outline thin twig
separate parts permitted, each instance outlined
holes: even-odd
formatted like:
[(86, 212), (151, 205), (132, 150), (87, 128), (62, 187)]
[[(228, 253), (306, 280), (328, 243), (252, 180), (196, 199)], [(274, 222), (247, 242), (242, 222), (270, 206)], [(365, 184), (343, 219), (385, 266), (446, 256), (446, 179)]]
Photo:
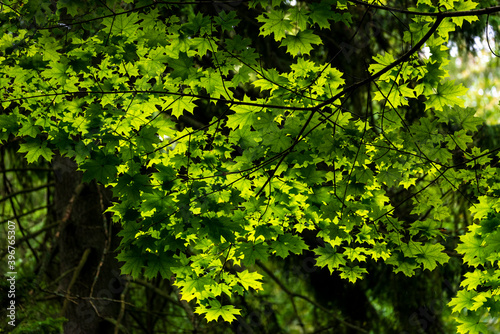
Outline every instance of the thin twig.
[(8, 195), (0, 199), (0, 203), (9, 199), (25, 193), (33, 192), (50, 187), (54, 186), (55, 184), (56, 183), (52, 182), (33, 188), (25, 189), (15, 192), (11, 193)]
[(125, 301), (126, 293), (128, 289), (128, 282), (126, 282), (125, 285), (124, 289), (122, 292), (120, 297), (121, 301), (120, 309), (119, 314), (116, 320), (115, 331), (114, 329), (114, 334), (118, 334), (121, 326), (121, 322), (124, 316), (125, 312), (126, 305)]
[(77, 267), (76, 267), (71, 280), (66, 290), (66, 294), (62, 309), (61, 310), (60, 315), (64, 315), (67, 308), (70, 294), (70, 291), (73, 285), (74, 285), (90, 254), (91, 250), (90, 248), (86, 248), (84, 252)]
[(280, 287), (286, 294), (293, 298), (296, 297), (305, 300), (313, 305), (318, 308), (334, 317), (337, 320), (343, 324), (360, 332), (368, 334), (368, 331), (362, 328), (348, 322), (344, 320), (338, 316), (332, 311), (313, 300), (306, 296), (293, 292), (286, 287), (280, 279), (276, 277), (272, 271), (263, 264), (260, 260), (256, 260), (256, 264), (266, 272)]

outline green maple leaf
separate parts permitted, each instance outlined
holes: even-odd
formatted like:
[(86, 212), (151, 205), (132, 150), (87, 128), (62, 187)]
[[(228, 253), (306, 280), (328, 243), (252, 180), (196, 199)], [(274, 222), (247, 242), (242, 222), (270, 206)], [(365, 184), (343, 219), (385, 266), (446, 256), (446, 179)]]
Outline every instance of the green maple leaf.
[(220, 76), (219, 72), (213, 71), (208, 71), (204, 76), (200, 78), (200, 87), (204, 88), (209, 95), (215, 98), (220, 98), (221, 94), (226, 95), (226, 99), (230, 100), (230, 97), (227, 97), (226, 91), (228, 91), (228, 88), (232, 87), (232, 82), (228, 81), (224, 81), (222, 77)]
[(486, 245), (485, 250), (486, 254), (497, 254), (500, 250), (500, 231), (496, 231), (488, 235), (485, 239), (485, 243)]
[(278, 86), (284, 86), (286, 87), (289, 83), (288, 79), (283, 75), (281, 75), (276, 69), (270, 68), (272, 69), (264, 70), (262, 72), (261, 78), (252, 82), (254, 86), (259, 88), (262, 90), (270, 90), (272, 92), (280, 87)]
[(18, 130), (19, 126), (19, 121), (18, 123), (17, 115), (14, 113), (6, 115), (0, 115), (0, 129), (2, 129), (2, 131), (7, 131), (5, 132), (10, 133)]
[(410, 229), (410, 233), (414, 236), (418, 234), (420, 234), (428, 238), (433, 238), (440, 235), (440, 233), (439, 228), (440, 224), (438, 221), (431, 219), (427, 219), (422, 221), (420, 220), (413, 223)]
[(387, 250), (387, 245), (384, 243), (377, 243), (371, 248), (373, 249), (367, 249), (366, 252), (369, 255), (377, 262), (380, 257), (384, 260), (386, 260), (391, 256), (390, 251)]
[(360, 268), (359, 266), (356, 266), (352, 267), (343, 267), (341, 270), (340, 277), (344, 279), (348, 279), (350, 283), (355, 283), (358, 279), (362, 278), (363, 274), (367, 273), (367, 270), (364, 268)]
[(264, 284), (260, 281), (263, 277), (262, 275), (256, 272), (252, 272), (252, 273), (247, 270), (245, 270), (241, 272), (237, 272), (238, 280), (239, 283), (248, 291), (250, 287), (256, 290), (262, 290), (262, 284)]
[(446, 254), (442, 252), (445, 248), (440, 244), (423, 244), (425, 245), (415, 247), (417, 254), (417, 262), (422, 263), (424, 270), (427, 269), (431, 271), (435, 269), (438, 263), (443, 264), (447, 262), (449, 258)]
[[(233, 107), (235, 114), (229, 115), (226, 125), (233, 130), (238, 128), (241, 129), (250, 127), (254, 122), (256, 113), (262, 108), (250, 106), (241, 105)], [(250, 101), (249, 99), (244, 99), (245, 102)]]
[[(149, 255), (153, 252), (157, 251), (157, 248), (155, 244), (156, 240), (151, 233), (145, 233), (141, 231), (137, 233), (136, 234), (134, 238), (135, 240), (134, 244), (140, 249), (145, 250), (146, 254), (147, 255)], [(146, 261), (146, 255), (144, 261), (145, 259)]]
[(207, 51), (210, 51), (215, 52), (217, 48), (216, 44), (211, 43), (210, 39), (206, 38), (197, 37), (192, 39), (195, 44), (195, 49), (198, 50), (196, 54), (202, 57), (206, 55)]
[(359, 247), (352, 248), (348, 247), (345, 247), (344, 253), (350, 261), (352, 261), (357, 260), (361, 262), (366, 260), (366, 256), (363, 254), (361, 253), (365, 250), (363, 248)]
[(234, 86), (238, 86), (240, 83), (245, 84), (249, 81), (250, 76), (254, 74), (254, 71), (250, 68), (246, 66), (242, 66), (236, 71), (235, 69), (233, 78), (231, 79), (232, 83)]
[(41, 142), (40, 139), (36, 139), (32, 140), (27, 140), (27, 142), (20, 145), (20, 150), (19, 148), (18, 153), (27, 153), (26, 156), (28, 163), (32, 163), (38, 161), (38, 158), (41, 156), (50, 162), (52, 159), (53, 151), (49, 148), (47, 148), (47, 142)]
[(187, 23), (183, 25), (182, 30), (186, 32), (191, 35), (195, 34), (199, 31), (210, 26), (210, 18), (200, 13), (196, 13), (195, 17), (190, 17), (190, 18)]
[(452, 312), (461, 312), (464, 308), (468, 308), (469, 309), (473, 307), (474, 302), (475, 302), (473, 298), (477, 296), (477, 292), (475, 291), (474, 291), (461, 290), (457, 292), (457, 296), (452, 299), (448, 304), (448, 306), (452, 307), (453, 306)]
[(130, 13), (132, 14), (120, 15), (113, 17), (108, 17), (103, 20), (103, 23), (106, 27), (107, 31), (111, 31), (112, 34), (119, 35), (123, 35), (127, 38), (132, 38), (137, 32), (137, 26), (135, 23), (139, 20), (138, 13)]
[(439, 137), (437, 125), (437, 120), (433, 120), (432, 123), (428, 118), (422, 117), (424, 118), (420, 118), (418, 126), (417, 124), (412, 125), (411, 128), (414, 138), (419, 141), (427, 142), (428, 141), (433, 142)]
[(318, 25), (321, 29), (328, 29), (330, 26), (329, 20), (335, 18), (335, 13), (331, 9), (331, 5), (322, 1), (321, 3), (311, 3), (310, 5), (312, 9), (309, 16), (313, 23)]
[(217, 321), (221, 316), (224, 321), (231, 322), (236, 319), (235, 315), (240, 315), (241, 310), (237, 309), (232, 305), (221, 306), (221, 304), (216, 300), (209, 300), (210, 308), (204, 307), (206, 306), (201, 305), (196, 308), (195, 313), (200, 314), (204, 314), (208, 322), (213, 321)]
[(228, 217), (218, 217), (214, 218), (203, 218), (202, 221), (207, 231), (208, 235), (213, 242), (217, 243), (221, 242), (221, 237), (230, 242), (235, 242), (236, 232), (241, 232), (242, 230), (239, 224)]
[(285, 37), (287, 31), (293, 31), (293, 26), (290, 20), (285, 17), (286, 13), (281, 10), (272, 10), (268, 13), (265, 13), (257, 17), (257, 20), (262, 23), (264, 23), (260, 29), (260, 35), (267, 36), (274, 33), (274, 40), (279, 41)]
[(480, 223), (482, 227), (477, 231), (482, 235), (486, 235), (496, 231), (500, 226), (500, 220), (498, 215), (489, 214), (487, 218), (486, 219), (482, 219)]
[(447, 147), (451, 150), (455, 149), (456, 145), (457, 146), (464, 151), (467, 149), (468, 144), (473, 142), (473, 140), (471, 136), (467, 135), (467, 131), (465, 129), (461, 129), (463, 130), (456, 131), (452, 136), (451, 133), (447, 139)]
[(94, 155), (94, 158), (88, 160), (81, 164), (80, 169), (84, 171), (83, 178), (83, 182), (88, 182), (94, 179), (99, 182), (103, 184), (107, 184), (109, 180), (114, 180), (116, 176), (117, 172), (117, 166), (120, 162), (119, 158), (113, 155), (107, 155), (101, 151), (97, 151)]
[(246, 243), (241, 245), (239, 249), (240, 254), (244, 255), (244, 263), (247, 265), (254, 265), (256, 260), (266, 261), (269, 255), (268, 250), (268, 246), (263, 243), (256, 243), (254, 244), (250, 243)]
[(413, 276), (415, 271), (419, 266), (414, 258), (405, 257), (403, 253), (398, 251), (393, 253), (390, 258), (385, 262), (394, 266), (393, 271), (397, 273), (401, 272), (407, 276)]
[(201, 300), (211, 296), (210, 292), (204, 287), (212, 285), (215, 281), (210, 278), (205, 276), (201, 277), (192, 277), (188, 276), (183, 280), (177, 280), (175, 285), (179, 287), (182, 297), (182, 299), (188, 302), (196, 298), (199, 300)]
[(476, 266), (485, 262), (486, 255), (485, 252), (485, 246), (483, 243), (484, 240), (478, 234), (471, 232), (469, 232), (464, 235), (460, 236), (460, 241), (463, 242), (456, 247), (456, 251), (464, 255), (464, 262), (465, 262), (472, 266)]
[(426, 107), (427, 109), (432, 108), (436, 110), (442, 110), (446, 106), (452, 106), (457, 105), (463, 108), (464, 104), (464, 100), (460, 97), (467, 93), (468, 89), (461, 84), (457, 85), (454, 81), (448, 81), (443, 84), (439, 84), (436, 90), (436, 93), (429, 95), (427, 101), (425, 101)]
[(334, 248), (330, 244), (326, 244), (325, 247), (319, 247), (314, 249), (314, 253), (319, 256), (316, 259), (316, 266), (322, 267), (327, 266), (331, 274), (332, 274), (334, 270), (346, 264), (345, 255), (336, 252)]
[[(252, 181), (246, 178), (242, 178), (244, 179), (241, 179), (235, 183), (234, 184), (236, 188), (237, 189), (241, 192), (240, 196), (245, 199), (249, 199), (253, 194), (252, 189)], [(257, 226), (256, 231), (261, 226), (265, 228), (264, 224), (263, 225)]]
[(478, 286), (482, 285), (485, 279), (485, 273), (482, 271), (477, 269), (473, 272), (469, 272), (464, 275), (466, 278), (459, 284), (463, 287), (466, 287), (466, 290), (473, 290), (477, 288)]
[(151, 192), (150, 186), (149, 179), (147, 175), (135, 174), (133, 176), (127, 173), (119, 177), (118, 184), (112, 189), (116, 197), (127, 196), (127, 200), (136, 201), (140, 200), (140, 195), (141, 191), (147, 192)]
[(397, 263), (399, 264), (395, 267), (394, 268), (394, 273), (397, 273), (401, 272), (404, 274), (409, 277), (414, 275), (414, 271), (418, 268), (418, 265), (408, 262), (403, 262), (401, 263)]
[(230, 31), (234, 30), (234, 28), (238, 25), (240, 21), (241, 20), (237, 18), (237, 14), (236, 11), (231, 11), (227, 14), (224, 10), (223, 11), (219, 13), (219, 15), (214, 18), (216, 23), (220, 25), (223, 31), (225, 30)]
[(322, 44), (321, 38), (313, 33), (312, 31), (307, 30), (305, 31), (301, 31), (294, 35), (288, 35), (281, 43), (280, 47), (287, 46), (287, 52), (295, 57), (299, 54), (303, 55), (308, 54), (313, 49), (312, 44), (316, 44), (318, 45)]
[(142, 269), (144, 265), (144, 258), (138, 249), (129, 250), (123, 251), (123, 250), (119, 253), (117, 257), (118, 261), (122, 261), (126, 263), (121, 267), (121, 272), (124, 276), (129, 274), (136, 278), (140, 276)]
[(146, 151), (150, 152), (154, 150), (154, 148), (153, 144), (157, 143), (159, 139), (157, 135), (157, 133), (158, 129), (154, 127), (150, 126), (146, 126), (148, 127), (143, 127), (134, 138), (133, 140), (136, 145), (142, 149)]
[(273, 241), (271, 244), (271, 248), (276, 251), (276, 255), (285, 258), (289, 255), (289, 251), (296, 254), (301, 254), (303, 250), (308, 249), (308, 248), (304, 241), (299, 237), (294, 235), (288, 233), (279, 236), (277, 240)]
[(457, 326), (457, 333), (462, 334), (468, 334), (466, 333), (474, 334), (478, 334), (482, 333), (485, 334), (490, 332), (486, 323), (481, 321), (480, 320), (481, 316), (473, 313), (465, 316), (461, 315), (456, 319), (463, 324)]
[(379, 85), (380, 90), (375, 93), (374, 100), (379, 101), (386, 99), (391, 106), (391, 107), (396, 108), (402, 105), (408, 105), (408, 98), (414, 97), (413, 90), (405, 85), (394, 86), (392, 83), (381, 82)]
[(127, 224), (123, 224), (123, 228), (118, 232), (118, 236), (122, 237), (122, 243), (133, 241), (141, 225), (135, 221), (140, 217), (140, 212), (131, 206), (130, 207), (130, 203), (122, 202), (121, 204), (116, 204), (112, 207), (107, 210), (107, 211), (111, 212), (118, 217), (123, 219)]
[(428, 158), (434, 161), (439, 161), (443, 163), (445, 163), (450, 159), (452, 158), (452, 154), (450, 152), (447, 148), (442, 148), (438, 146), (424, 145), (421, 147), (422, 151), (426, 154)]
[(273, 239), (271, 238), (275, 237), (276, 231), (276, 229), (270, 226), (264, 225), (260, 225), (255, 228), (255, 235), (256, 237), (261, 236), (268, 240), (269, 239)]
[(308, 10), (307, 10), (303, 7), (295, 6), (289, 10), (289, 17), (292, 23), (293, 23), (301, 30), (305, 30), (307, 27), (307, 23), (309, 15)]
[(67, 72), (69, 72), (70, 68), (71, 67), (67, 64), (58, 62), (58, 63), (50, 63), (51, 69), (48, 69), (41, 72), (42, 76), (43, 76), (48, 79), (59, 84), (64, 87), (69, 77), (68, 76)]
[(267, 136), (266, 137), (266, 141), (267, 141), (271, 143), (271, 151), (274, 152), (278, 153), (283, 151), (288, 148), (292, 145), (292, 141), (290, 137), (286, 136), (286, 134), (281, 130), (273, 132), (272, 132)]
[(387, 169), (384, 165), (384, 169), (380, 170), (378, 174), (378, 181), (384, 183), (390, 186), (396, 185), (397, 180), (400, 178), (400, 172), (398, 169), (391, 167), (387, 167)]
[[(234, 293), (237, 293), (244, 294), (244, 293), (240, 286), (236, 285), (230, 286), (228, 284), (222, 283), (218, 284), (218, 283), (210, 286), (206, 286), (205, 289), (208, 289), (213, 296), (214, 298), (221, 295), (225, 294), (229, 296), (230, 296)], [(234, 278), (231, 277), (229, 280), (233, 283), (234, 283)]]
[[(369, 70), (371, 74), (374, 74), (379, 72), (383, 70), (388, 66), (394, 62), (395, 60), (392, 54), (391, 54), (387, 52), (382, 55), (383, 54), (379, 54), (373, 57), (373, 60), (377, 63), (369, 65)], [(390, 82), (390, 81), (394, 77), (392, 72), (396, 70), (392, 70), (385, 73), (380, 76), (380, 80)]]
[(169, 197), (166, 192), (157, 188), (153, 188), (150, 192), (141, 194), (141, 199), (143, 200), (141, 204), (141, 209), (145, 212), (150, 212), (154, 211), (159, 213), (165, 211), (167, 211), (177, 206), (170, 195)]
[(467, 109), (460, 108), (453, 113), (452, 120), (456, 123), (460, 125), (464, 130), (468, 130), (474, 132), (476, 131), (478, 127), (482, 125), (484, 121), (480, 118), (475, 116), (476, 111), (471, 108), (465, 108)]
[(177, 98), (174, 102), (172, 102), (170, 106), (171, 110), (171, 114), (176, 117), (178, 117), (182, 116), (184, 111), (186, 111), (192, 114), (194, 109), (197, 105), (193, 103), (193, 98), (184, 96), (184, 97)]
[[(478, 4), (478, 3), (471, 0), (467, 0), (463, 1), (459, 1), (455, 4), (454, 9), (454, 11), (469, 11), (476, 8)], [(469, 22), (473, 22), (479, 20), (477, 16), (467, 16), (465, 17), (453, 17), (451, 18), (455, 24), (459, 27), (462, 27), (463, 23), (464, 19), (465, 20)]]
[(80, 7), (78, 2), (77, 1), (67, 0), (62, 0), (57, 2), (57, 6), (58, 10), (59, 11), (65, 8), (67, 13), (72, 16), (76, 16), (78, 14), (78, 10)]
[(194, 76), (197, 72), (194, 66), (193, 59), (183, 52), (180, 52), (178, 58), (169, 59), (168, 62), (169, 65), (173, 70), (171, 74), (172, 78), (180, 78), (185, 80), (189, 78)]
[(438, 118), (438, 122), (446, 123), (446, 124), (454, 120), (454, 117), (457, 112), (458, 111), (454, 109), (460, 109), (458, 108), (454, 108), (446, 107), (441, 110), (435, 110), (435, 113)]
[(447, 20), (443, 20), (437, 32), (443, 39), (448, 40), (449, 37), (449, 33), (454, 31), (456, 27), (456, 26), (451, 19), (445, 19)]
[(147, 59), (138, 61), (136, 63), (137, 68), (141, 74), (149, 77), (153, 77), (161, 73), (165, 70), (165, 63), (169, 60), (165, 53), (165, 48), (159, 46), (158, 48), (150, 50)]
[(165, 279), (170, 279), (172, 273), (171, 268), (177, 265), (177, 262), (173, 256), (175, 254), (171, 252), (159, 252), (159, 254), (148, 253), (146, 259), (147, 257), (147, 265), (145, 269), (144, 276), (147, 278), (152, 278), (156, 277), (158, 273)]
[(479, 199), (479, 203), (475, 204), (469, 208), (469, 210), (474, 217), (474, 219), (482, 220), (483, 218), (488, 216), (488, 215), (492, 210), (493, 206), (497, 203), (497, 199), (489, 196), (479, 196), (478, 199)]
[(21, 136), (28, 136), (34, 138), (40, 133), (40, 131), (39, 127), (35, 125), (35, 120), (29, 116), (28, 120), (22, 123), (22, 126), (18, 133)]

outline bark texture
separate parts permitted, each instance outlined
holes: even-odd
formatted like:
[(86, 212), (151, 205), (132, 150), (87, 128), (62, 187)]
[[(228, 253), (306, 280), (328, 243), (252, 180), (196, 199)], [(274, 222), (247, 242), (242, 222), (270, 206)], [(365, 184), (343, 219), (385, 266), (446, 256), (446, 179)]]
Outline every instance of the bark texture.
[(120, 274), (118, 263), (113, 252), (118, 245), (118, 241), (111, 220), (106, 218), (104, 211), (110, 201), (110, 194), (95, 183), (82, 183), (82, 174), (76, 170), (76, 164), (67, 158), (56, 157), (53, 162), (53, 167), (55, 175), (55, 204), (58, 219), (60, 223), (58, 237), (61, 280), (59, 284), (59, 292), (66, 296), (62, 302), (62, 315), (68, 319), (64, 326), (64, 333), (79, 334), (114, 333), (121, 304), (112, 300), (119, 300), (124, 287), (124, 280), (120, 279)]

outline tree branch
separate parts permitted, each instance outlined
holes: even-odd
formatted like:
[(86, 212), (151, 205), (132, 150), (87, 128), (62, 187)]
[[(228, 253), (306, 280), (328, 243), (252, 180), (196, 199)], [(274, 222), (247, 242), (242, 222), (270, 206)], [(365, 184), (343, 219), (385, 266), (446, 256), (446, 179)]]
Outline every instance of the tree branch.
[(286, 294), (293, 298), (297, 297), (302, 299), (310, 303), (316, 307), (329, 314), (344, 325), (354, 329), (362, 333), (369, 334), (366, 330), (348, 322), (344, 320), (338, 316), (333, 312), (315, 301), (306, 296), (290, 291), (279, 279), (279, 278), (275, 276), (273, 272), (263, 264), (260, 260), (256, 260), (256, 264), (266, 272), (280, 287)]
[(60, 315), (64, 315), (67, 308), (70, 294), (70, 291), (73, 285), (74, 285), (90, 254), (91, 250), (90, 248), (86, 248), (81, 258), (79, 263), (74, 272), (71, 280), (66, 290), (66, 294), (62, 309), (61, 310)]
[[(4, 221), (0, 222), (0, 225), (8, 222), (9, 221), (29, 215), (37, 211), (42, 210), (49, 208), (48, 204), (44, 206), (38, 207), (26, 212), (20, 214), (16, 216), (8, 218), (7, 220), (2, 220)], [(37, 234), (39, 234), (38, 232)], [(44, 229), (45, 231), (45, 228)]]
[(38, 187), (27, 189), (26, 189), (11, 193), (7, 196), (4, 197), (0, 199), (0, 203), (9, 199), (17, 196), (22, 194), (36, 191), (47, 188), (52, 186), (56, 183), (52, 182), (51, 183), (45, 184)]
[(363, 1), (355, 0), (347, 0), (350, 2), (372, 8), (379, 9), (387, 11), (419, 16), (442, 17), (452, 17), (475, 16), (484, 15), (499, 12), (500, 10), (500, 6), (494, 6), (480, 9), (476, 9), (467, 11), (461, 11), (439, 12), (430, 12), (414, 11), (397, 8), (374, 4), (367, 3)]

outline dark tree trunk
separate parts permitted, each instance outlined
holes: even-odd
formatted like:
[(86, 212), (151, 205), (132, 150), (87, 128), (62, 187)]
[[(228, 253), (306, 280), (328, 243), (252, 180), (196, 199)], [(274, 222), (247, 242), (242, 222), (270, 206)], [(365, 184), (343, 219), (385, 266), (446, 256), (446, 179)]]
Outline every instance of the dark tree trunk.
[(82, 174), (76, 170), (76, 164), (67, 158), (56, 157), (53, 161), (53, 167), (55, 175), (55, 203), (58, 219), (60, 223), (58, 239), (59, 247), (60, 271), (61, 279), (59, 285), (59, 291), (67, 297), (63, 299), (62, 315), (68, 319), (64, 326), (64, 333), (79, 334), (114, 333), (115, 323), (119, 317), (120, 303), (112, 300), (119, 300), (125, 281), (120, 279), (118, 263), (113, 252), (117, 246), (117, 238), (111, 226), (111, 220), (106, 218), (103, 212), (108, 204), (110, 196), (108, 192), (94, 182), (82, 184)]

